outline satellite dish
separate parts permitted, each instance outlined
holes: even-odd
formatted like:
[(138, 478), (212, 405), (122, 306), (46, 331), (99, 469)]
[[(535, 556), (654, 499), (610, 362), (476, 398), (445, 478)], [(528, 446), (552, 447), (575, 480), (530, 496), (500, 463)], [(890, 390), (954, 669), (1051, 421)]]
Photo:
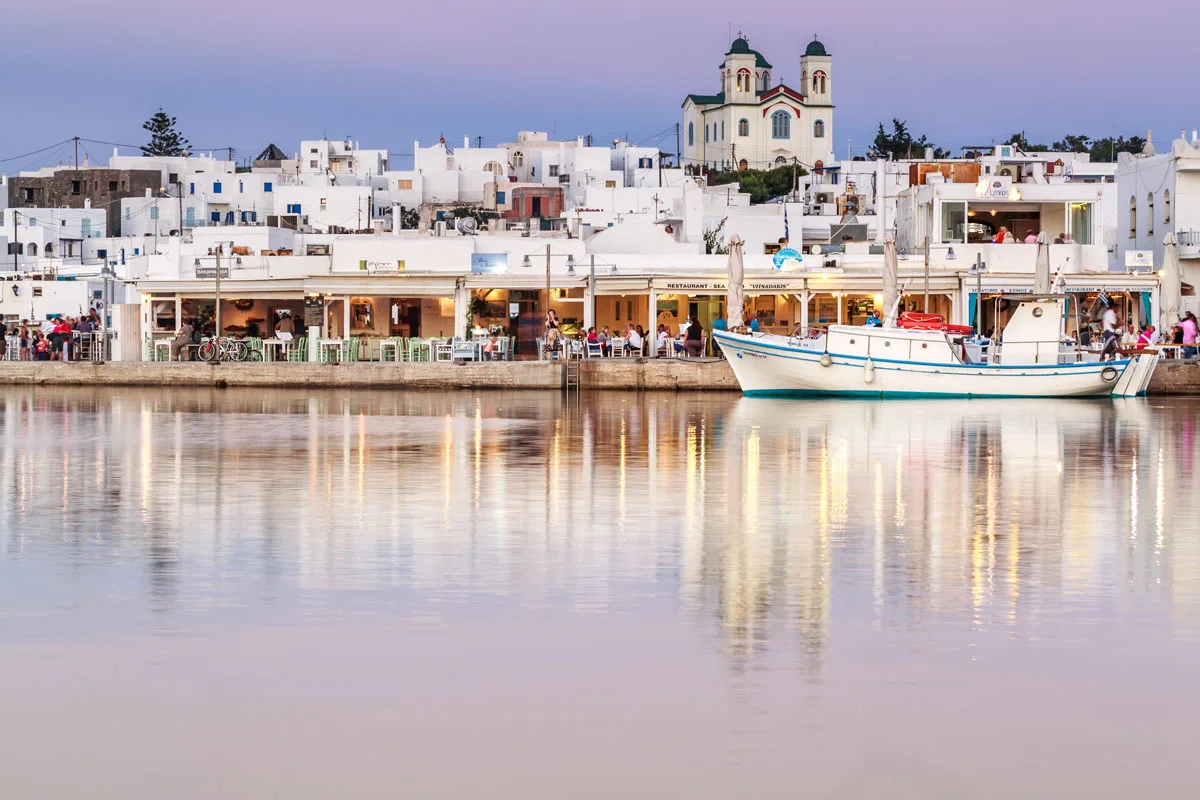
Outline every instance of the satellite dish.
[(822, 249), (820, 245), (812, 245), (810, 248), (810, 253), (814, 255), (819, 255), (822, 253)]
[(470, 217), (464, 217), (458, 219), (455, 224), (456, 230), (463, 235), (476, 235), (477, 223), (475, 219)]

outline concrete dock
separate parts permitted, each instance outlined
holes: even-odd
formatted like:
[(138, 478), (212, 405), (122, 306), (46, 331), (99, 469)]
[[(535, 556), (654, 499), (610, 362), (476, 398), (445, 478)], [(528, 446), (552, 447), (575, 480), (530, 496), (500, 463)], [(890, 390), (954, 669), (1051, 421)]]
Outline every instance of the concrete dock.
[[(560, 362), (377, 363), (367, 362), (344, 364), (288, 363), (207, 364), (196, 362), (175, 363), (117, 362), (102, 364), (49, 362), (0, 362), (0, 385), (208, 387), (343, 388), (433, 390), (510, 390), (517, 389), (558, 390), (565, 385), (564, 365)], [(669, 391), (738, 391), (739, 387), (727, 362), (722, 359), (608, 359), (579, 361), (581, 386), (585, 390)], [(1148, 388), (1151, 395), (1200, 395), (1200, 361), (1160, 361)]]

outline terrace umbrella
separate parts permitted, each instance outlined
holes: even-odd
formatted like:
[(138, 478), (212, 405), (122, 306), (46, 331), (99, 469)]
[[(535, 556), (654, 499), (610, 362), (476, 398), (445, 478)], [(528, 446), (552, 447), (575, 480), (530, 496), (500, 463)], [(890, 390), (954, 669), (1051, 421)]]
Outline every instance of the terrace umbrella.
[(727, 310), (728, 326), (731, 330), (743, 326), (743, 284), (744, 280), (743, 241), (735, 233), (729, 240), (728, 265), (728, 289)]
[(1037, 237), (1037, 253), (1034, 288), (1034, 295), (1047, 295), (1051, 293), (1050, 251), (1049, 237), (1046, 232), (1042, 230)]
[(1176, 324), (1180, 317), (1180, 312), (1182, 289), (1182, 274), (1178, 253), (1176, 235), (1169, 231), (1164, 238), (1163, 265), (1160, 290), (1162, 321), (1162, 330), (1165, 336), (1172, 325)]
[(885, 237), (884, 246), (883, 295), (883, 314), (885, 327), (893, 327), (897, 324), (898, 318), (896, 306), (899, 295), (898, 276), (898, 260), (895, 233), (888, 232)]

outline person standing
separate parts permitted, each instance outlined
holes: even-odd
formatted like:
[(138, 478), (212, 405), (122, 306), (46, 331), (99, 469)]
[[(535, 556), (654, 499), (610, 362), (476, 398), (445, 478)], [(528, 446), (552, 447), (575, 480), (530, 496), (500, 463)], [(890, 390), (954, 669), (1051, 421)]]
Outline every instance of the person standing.
[(1182, 331), (1182, 346), (1181, 354), (1182, 358), (1195, 358), (1197, 354), (1197, 334), (1198, 330), (1197, 319), (1193, 312), (1188, 311), (1180, 322), (1180, 327)]
[(293, 341), (295, 328), (293, 319), (290, 313), (286, 313), (281, 318), (277, 324), (275, 334), (276, 338), (285, 342), (289, 342)]
[(1037, 244), (1037, 236), (1032, 230), (1028, 230), (1026, 235), (1024, 239), (1024, 244)]
[(8, 342), (7, 341), (8, 329), (3, 317), (0, 317), (0, 360), (6, 360)]
[(545, 342), (544, 351), (547, 359), (552, 358), (559, 344), (560, 326), (556, 313), (552, 308), (547, 311), (545, 322)]
[(699, 357), (703, 352), (703, 329), (698, 320), (693, 320), (687, 329), (685, 336), (685, 345), (687, 353), (689, 357)]
[(1102, 325), (1102, 346), (1101, 361), (1115, 359), (1120, 332), (1120, 320), (1115, 310), (1111, 305), (1107, 305), (1101, 319)]

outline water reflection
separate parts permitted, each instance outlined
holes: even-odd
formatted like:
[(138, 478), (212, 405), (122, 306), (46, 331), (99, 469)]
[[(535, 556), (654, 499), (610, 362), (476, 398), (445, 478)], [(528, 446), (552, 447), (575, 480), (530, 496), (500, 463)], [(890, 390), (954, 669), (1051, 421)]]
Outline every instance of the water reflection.
[[(1200, 588), (1200, 536), (1197, 532), (1196, 412), (1182, 402), (783, 402), (726, 396), (595, 394), (567, 402), (555, 394), (488, 394), (99, 391), (8, 389), (0, 392), (0, 597), (7, 648), (38, 640), (68, 642), (100, 633), (223, 635), (226, 631), (356, 618), (436, 622), (448, 630), (484, 615), (495, 625), (552, 612), (607, 618), (651, 638), (685, 637), (748, 687), (759, 670), (781, 671), (817, 688), (902, 652), (993, 659), (1007, 647), (1041, 648), (1049, 641), (1096, 643), (1135, 627), (1164, 647), (1189, 647), (1195, 639)], [(768, 707), (781, 689), (760, 688), (756, 702)]]

